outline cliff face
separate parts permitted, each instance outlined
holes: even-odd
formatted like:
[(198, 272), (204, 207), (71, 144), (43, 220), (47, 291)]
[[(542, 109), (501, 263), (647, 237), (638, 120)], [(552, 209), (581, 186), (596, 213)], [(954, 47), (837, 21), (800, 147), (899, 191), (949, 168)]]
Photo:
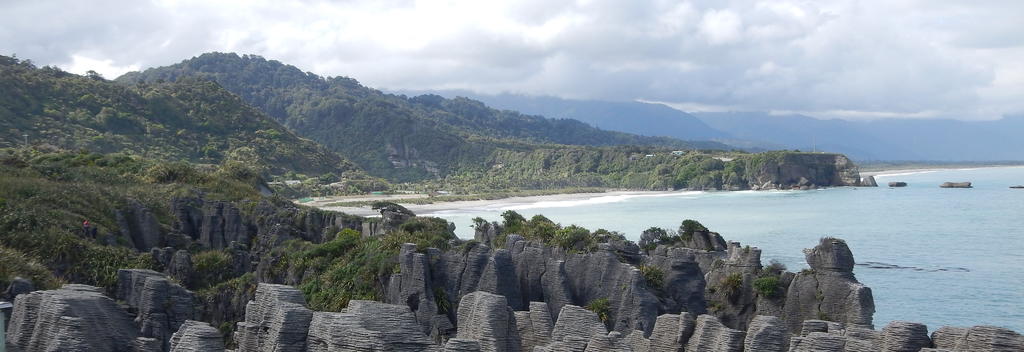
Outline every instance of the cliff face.
[(820, 153), (765, 153), (751, 155), (746, 163), (743, 175), (747, 189), (779, 189), (829, 187), (842, 186), (862, 186), (859, 170), (855, 164), (842, 154)]

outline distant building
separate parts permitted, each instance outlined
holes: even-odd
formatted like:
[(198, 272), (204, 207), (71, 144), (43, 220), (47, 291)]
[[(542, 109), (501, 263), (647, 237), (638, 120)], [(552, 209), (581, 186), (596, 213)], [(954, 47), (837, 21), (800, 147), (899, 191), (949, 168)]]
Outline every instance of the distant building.
[(301, 181), (299, 180), (286, 180), (283, 182), (287, 185), (296, 185), (301, 183)]
[(644, 158), (648, 158), (656, 156), (653, 154), (648, 154), (644, 156), (646, 157)]
[(678, 151), (671, 151), (672, 155), (680, 156), (685, 154), (685, 151), (681, 151), (677, 150)]

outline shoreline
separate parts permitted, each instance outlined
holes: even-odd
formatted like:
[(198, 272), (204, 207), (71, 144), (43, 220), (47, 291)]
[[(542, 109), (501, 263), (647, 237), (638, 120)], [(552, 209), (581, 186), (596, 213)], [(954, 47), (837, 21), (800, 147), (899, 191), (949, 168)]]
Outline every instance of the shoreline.
[(873, 176), (874, 177), (890, 177), (933, 172), (982, 169), (999, 168), (1019, 168), (1024, 167), (1024, 165), (978, 165), (976, 166), (946, 166), (924, 167), (909, 168), (905, 167), (896, 167), (889, 169), (884, 168), (876, 170), (864, 171), (860, 173), (861, 177)]
[[(628, 197), (651, 196), (681, 194), (689, 192), (701, 192), (699, 191), (610, 191), (603, 192), (575, 193), (566, 193), (545, 195), (509, 197), (496, 199), (438, 202), (427, 204), (401, 204), (419, 216), (434, 214), (442, 212), (460, 210), (470, 208), (511, 208), (540, 203), (550, 202), (583, 201), (608, 197)], [(347, 214), (363, 216), (378, 216), (377, 212), (367, 207), (339, 206), (325, 206), (315, 206), (324, 210), (343, 212)]]
[[(468, 209), (520, 209), (525, 206), (531, 206), (542, 203), (565, 202), (577, 202), (616, 197), (622, 199), (637, 197), (664, 196), (710, 192), (738, 192), (734, 191), (626, 191), (609, 189), (603, 192), (560, 193), (541, 195), (516, 196), (492, 199), (443, 201), (437, 201), (425, 204), (408, 203), (402, 205), (401, 200), (425, 199), (427, 195), (417, 194), (393, 195), (328, 197), (298, 204), (314, 207), (325, 210), (341, 212), (352, 215), (373, 217), (380, 216), (378, 212), (371, 209), (367, 206), (330, 206), (331, 203), (336, 203), (340, 200), (357, 201), (369, 201), (378, 200), (393, 201), (405, 207), (418, 215), (425, 216), (450, 211), (456, 211)], [(1024, 167), (1024, 165), (981, 165), (983, 166), (965, 167), (901, 168), (874, 170), (860, 173), (862, 177), (871, 176), (878, 178), (885, 178), (931, 172), (978, 169), (985, 168), (1013, 168)], [(595, 203), (604, 203), (603, 200)]]

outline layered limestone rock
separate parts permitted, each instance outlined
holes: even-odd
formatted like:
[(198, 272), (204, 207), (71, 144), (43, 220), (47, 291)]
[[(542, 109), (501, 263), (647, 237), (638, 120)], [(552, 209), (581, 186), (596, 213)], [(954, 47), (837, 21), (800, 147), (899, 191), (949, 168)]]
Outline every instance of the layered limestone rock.
[(792, 333), (800, 331), (800, 325), (804, 320), (821, 318), (849, 325), (858, 325), (871, 326), (874, 309), (873, 297), (870, 289), (857, 281), (852, 271), (854, 262), (852, 254), (844, 240), (824, 237), (815, 248), (805, 250), (806, 261), (812, 268), (797, 274), (788, 288), (783, 317)]
[(307, 334), (309, 330), (313, 312), (305, 307), (305, 301), (301, 292), (291, 286), (267, 284), (260, 284), (257, 288), (254, 300), (249, 302), (246, 307), (245, 322), (239, 322), (235, 334), (235, 340), (238, 345), (237, 352), (277, 351), (281, 352), (290, 351), (300, 352), (305, 350)]
[(890, 323), (882, 330), (881, 341), (881, 352), (903, 352), (918, 351), (923, 348), (931, 347), (932, 343), (929, 337), (927, 327), (923, 324), (900, 321), (895, 321)]
[(198, 319), (196, 306), (198, 302), (193, 293), (169, 280), (164, 274), (149, 270), (137, 269), (120, 269), (118, 273), (118, 282), (115, 297), (126, 302), (130, 311), (136, 312), (135, 322), (139, 325), (138, 334), (143, 337), (155, 338), (163, 344), (164, 350), (168, 349), (171, 337), (187, 320)]
[(162, 246), (164, 241), (160, 229), (160, 224), (150, 210), (137, 201), (131, 199), (126, 207), (115, 212), (115, 217), (122, 236), (130, 242), (131, 246), (141, 251), (148, 251), (152, 248)]
[(224, 351), (223, 338), (218, 330), (206, 323), (190, 320), (182, 324), (179, 330), (171, 336), (169, 352), (213, 352)]
[(505, 297), (481, 291), (477, 291), (464, 296), (461, 301), (458, 312), (459, 329), (457, 338), (475, 340), (479, 341), (481, 350), (491, 352), (515, 352), (523, 350), (515, 315), (507, 304)]
[(866, 176), (861, 179), (860, 182), (859, 186), (864, 187), (876, 187), (878, 186), (874, 176)]
[(565, 305), (562, 309), (557, 319), (551, 334), (551, 342), (571, 345), (573, 344), (585, 346), (590, 337), (597, 335), (606, 335), (608, 332), (605, 327), (600, 321), (596, 313), (577, 306), (569, 305)]
[(694, 315), (685, 312), (680, 314), (665, 314), (658, 317), (646, 348), (652, 352), (677, 352), (681, 351), (693, 333), (695, 326)]
[[(413, 314), (407, 307), (371, 301), (351, 300), (348, 307), (337, 313), (325, 312), (314, 312), (309, 327), (308, 337), (306, 341), (306, 350), (312, 352), (343, 351), (431, 351), (440, 349), (422, 332)], [(456, 350), (472, 351), (462, 344), (456, 343)]]
[(935, 348), (956, 352), (977, 351), (981, 352), (1008, 351), (1024, 351), (1024, 336), (1018, 333), (1008, 329), (990, 326), (976, 326), (971, 328), (943, 327), (932, 333), (931, 338)]
[(728, 250), (728, 258), (724, 261), (717, 262), (705, 276), (708, 283), (706, 294), (707, 299), (715, 308), (713, 313), (724, 325), (741, 330), (746, 330), (748, 324), (757, 312), (757, 293), (752, 286), (762, 269), (760, 261), (761, 250), (755, 247), (741, 247), (737, 242), (730, 242)]
[(81, 285), (66, 285), (57, 290), (37, 291), (20, 295), (15, 300), (10, 325), (7, 331), (7, 341), (11, 351), (134, 351), (138, 330), (132, 322), (131, 316), (123, 310), (111, 299), (103, 295), (99, 288)]
[(787, 328), (782, 320), (776, 317), (758, 315), (751, 320), (744, 342), (744, 351), (779, 352), (788, 351), (789, 334)]
[(766, 155), (755, 158), (745, 167), (742, 178), (748, 181), (747, 188), (766, 189), (787, 189), (797, 186), (805, 185), (809, 188), (836, 186), (857, 186), (861, 180), (859, 169), (846, 157), (840, 154), (818, 153), (789, 153), (784, 155)]
[(687, 343), (686, 348), (687, 351), (731, 352), (741, 352), (744, 346), (745, 333), (742, 331), (731, 329), (725, 326), (714, 317), (709, 315), (702, 315), (697, 318), (693, 334)]
[[(399, 256), (400, 273), (390, 279), (386, 296), (389, 303), (406, 305), (415, 312), (425, 331), (433, 331), (440, 317), (447, 317), (453, 323), (457, 320), (451, 312), (459, 310), (463, 297), (471, 292), (482, 291), (504, 296), (512, 310), (521, 311), (531, 309), (531, 302), (544, 302), (554, 322), (565, 305), (584, 306), (595, 300), (607, 300), (609, 304), (609, 324), (611, 328), (624, 334), (637, 329), (649, 334), (660, 312), (684, 310), (702, 312), (705, 308), (703, 275), (693, 257), (677, 251), (650, 257), (647, 265), (655, 266), (665, 274), (660, 287), (653, 287), (634, 265), (621, 262), (622, 254), (632, 250), (624, 245), (606, 245), (594, 253), (569, 254), (562, 250), (523, 240), (521, 236), (507, 235), (504, 249), (494, 250), (480, 243), (470, 243), (459, 249), (445, 252), (431, 249), (417, 254), (412, 245), (404, 246)], [(436, 304), (437, 300), (448, 302), (450, 307), (443, 311)]]
[(546, 345), (550, 342), (552, 326), (552, 320), (547, 305), (541, 302), (530, 302), (530, 311), (518, 311), (514, 312), (516, 321), (517, 330), (522, 342), (522, 351), (532, 351), (534, 347)]

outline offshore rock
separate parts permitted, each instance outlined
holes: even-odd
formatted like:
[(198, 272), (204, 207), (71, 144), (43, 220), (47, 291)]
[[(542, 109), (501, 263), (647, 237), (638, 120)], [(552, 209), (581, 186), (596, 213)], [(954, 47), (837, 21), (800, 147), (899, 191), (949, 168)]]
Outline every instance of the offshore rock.
[(337, 313), (327, 312), (314, 312), (305, 346), (309, 352), (346, 351), (431, 351), (438, 349), (427, 336), (421, 332), (413, 314), (404, 306), (371, 301), (351, 300), (348, 307)]
[(246, 307), (246, 317), (244, 322), (239, 322), (235, 335), (235, 340), (238, 344), (237, 352), (277, 351), (282, 352), (290, 351), (301, 352), (305, 350), (306, 340), (313, 312), (305, 307), (305, 301), (301, 292), (291, 286), (268, 284), (258, 284), (254, 300), (249, 302)]
[(130, 310), (137, 313), (135, 321), (139, 326), (139, 336), (154, 338), (161, 341), (165, 351), (168, 347), (171, 337), (185, 321), (197, 318), (196, 306), (198, 302), (193, 293), (182, 287), (168, 280), (164, 274), (149, 270), (137, 269), (122, 269), (118, 271), (118, 280), (116, 292), (116, 297), (126, 302)]
[(922, 324), (900, 321), (893, 321), (886, 326), (882, 331), (880, 352), (916, 352), (923, 348), (931, 347), (932, 343), (928, 335), (928, 331), (926, 326)]
[(854, 263), (852, 254), (844, 241), (832, 238), (822, 238), (818, 246), (805, 251), (806, 261), (812, 268), (796, 275), (788, 288), (783, 317), (792, 333), (800, 332), (801, 322), (808, 319), (825, 319), (848, 325), (856, 325), (871, 326), (874, 312), (873, 296), (870, 289), (857, 281), (852, 271)]
[(744, 351), (780, 352), (788, 351), (788, 344), (789, 336), (787, 328), (782, 320), (776, 317), (758, 315), (753, 318), (749, 325), (744, 342)]
[(686, 351), (736, 352), (742, 351), (744, 344), (744, 331), (730, 329), (721, 324), (715, 317), (708, 315), (702, 315), (697, 318), (693, 335), (689, 340), (686, 346)]
[(462, 297), (458, 311), (458, 319), (459, 325), (457, 338), (477, 340), (480, 344), (481, 351), (496, 352), (515, 352), (523, 350), (521, 344), (514, 313), (508, 306), (506, 298), (499, 295), (481, 291), (477, 291)]
[(182, 324), (179, 330), (173, 334), (170, 340), (170, 352), (215, 352), (224, 351), (223, 338), (218, 330), (206, 323), (190, 320)]
[(970, 182), (945, 182), (939, 186), (941, 187), (939, 188), (972, 188), (972, 183)]
[(99, 288), (81, 285), (66, 285), (58, 290), (37, 291), (20, 295), (15, 299), (13, 312), (7, 332), (7, 340), (11, 351), (112, 351), (125, 352), (134, 351), (138, 329), (133, 325), (130, 315), (124, 311), (111, 299), (103, 295)]
[(864, 187), (876, 187), (878, 186), (874, 176), (866, 176), (861, 179), (860, 182), (859, 186)]
[(908, 184), (905, 182), (897, 181), (893, 181), (895, 182), (889, 182), (888, 185), (890, 187), (897, 188), (902, 187), (906, 187)]

